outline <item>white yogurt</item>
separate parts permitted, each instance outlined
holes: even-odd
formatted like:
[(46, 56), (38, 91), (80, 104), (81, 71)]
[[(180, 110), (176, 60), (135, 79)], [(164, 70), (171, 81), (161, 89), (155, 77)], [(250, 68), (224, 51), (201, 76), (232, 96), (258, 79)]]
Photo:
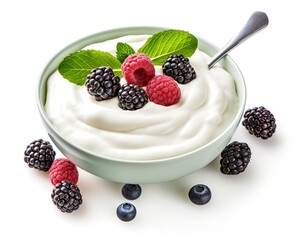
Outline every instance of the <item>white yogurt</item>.
[[(71, 143), (94, 154), (112, 158), (132, 160), (149, 160), (165, 158), (183, 154), (196, 149), (206, 144), (220, 134), (232, 122), (237, 110), (237, 99), (234, 81), (231, 75), (220, 67), (215, 67), (208, 71), (207, 63), (210, 58), (203, 52), (197, 50), (189, 60), (196, 72), (197, 78), (185, 85), (178, 84), (181, 90), (181, 98), (177, 104), (167, 107), (148, 102), (143, 108), (135, 111), (125, 111), (118, 107), (118, 97), (112, 99), (98, 102), (88, 93), (85, 86), (79, 86), (71, 83), (65, 79), (56, 71), (49, 77), (48, 82), (47, 98), (45, 108), (50, 119), (57, 130)], [(149, 36), (142, 35), (138, 36), (128, 36), (88, 46), (86, 49), (97, 49), (115, 54), (115, 47), (118, 42), (126, 42), (136, 49), (142, 46)], [(156, 75), (162, 74), (162, 66), (156, 66)], [(126, 82), (122, 78), (120, 82)]]

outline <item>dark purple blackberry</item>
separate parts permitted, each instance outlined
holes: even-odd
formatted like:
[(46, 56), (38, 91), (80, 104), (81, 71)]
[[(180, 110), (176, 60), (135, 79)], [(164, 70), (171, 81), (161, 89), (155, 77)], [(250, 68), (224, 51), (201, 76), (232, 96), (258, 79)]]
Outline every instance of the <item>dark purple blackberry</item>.
[(74, 184), (65, 180), (55, 185), (52, 192), (51, 197), (53, 202), (57, 207), (59, 209), (63, 212), (71, 213), (72, 212), (78, 209), (79, 207), (82, 203), (82, 196), (78, 187)]
[(245, 126), (249, 133), (263, 139), (267, 139), (271, 137), (275, 133), (276, 127), (276, 121), (272, 113), (268, 110), (262, 106), (258, 107), (255, 107), (251, 109), (246, 110), (244, 114), (244, 120), (242, 121), (242, 125)]
[(120, 78), (114, 74), (113, 70), (112, 69), (108, 67), (103, 66), (93, 69), (87, 77), (85, 84), (90, 95), (94, 96), (97, 101), (100, 101), (109, 99), (114, 97), (117, 96), (118, 92), (120, 88)]
[(140, 197), (141, 193), (142, 193), (142, 189), (140, 185), (136, 184), (125, 184), (122, 188), (122, 194), (126, 199), (130, 200), (134, 200)]
[(121, 88), (118, 93), (119, 104), (117, 105), (124, 110), (136, 110), (142, 108), (148, 101), (148, 97), (144, 89), (134, 84), (123, 84)]
[(38, 139), (29, 144), (26, 149), (24, 153), (24, 161), (27, 163), (29, 167), (37, 169), (42, 171), (47, 172), (51, 166), (55, 158), (55, 154), (56, 154), (51, 144), (47, 141), (40, 139)]
[(247, 143), (237, 142), (239, 141), (234, 141), (225, 147), (223, 151), (221, 152), (220, 169), (222, 173), (229, 175), (236, 175), (244, 171), (250, 161), (251, 155), (251, 151)]
[(196, 73), (194, 69), (190, 64), (189, 59), (184, 57), (182, 54), (175, 54), (177, 55), (172, 55), (168, 57), (168, 58), (162, 66), (164, 74), (169, 76), (176, 80), (178, 83), (183, 84), (189, 83), (191, 81), (196, 78)]

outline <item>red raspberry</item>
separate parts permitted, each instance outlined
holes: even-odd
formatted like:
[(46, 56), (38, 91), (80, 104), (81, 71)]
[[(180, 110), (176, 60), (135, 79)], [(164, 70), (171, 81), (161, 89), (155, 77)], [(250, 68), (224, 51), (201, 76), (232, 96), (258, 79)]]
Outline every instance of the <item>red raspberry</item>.
[(49, 177), (51, 182), (54, 186), (64, 180), (68, 181), (76, 185), (78, 181), (78, 172), (77, 168), (75, 164), (69, 160), (64, 158), (59, 158), (54, 161), (49, 170)]
[(181, 91), (178, 85), (173, 78), (165, 75), (157, 75), (150, 80), (146, 88), (146, 91), (148, 96), (150, 100), (151, 101), (157, 104), (168, 106), (175, 104), (179, 101), (181, 95)]
[(135, 84), (141, 87), (146, 86), (149, 81), (154, 77), (155, 73), (155, 69), (153, 64), (149, 57), (145, 54), (137, 53), (136, 54), (132, 54), (128, 56), (125, 60), (122, 65), (122, 71), (124, 76), (126, 80), (129, 84)]

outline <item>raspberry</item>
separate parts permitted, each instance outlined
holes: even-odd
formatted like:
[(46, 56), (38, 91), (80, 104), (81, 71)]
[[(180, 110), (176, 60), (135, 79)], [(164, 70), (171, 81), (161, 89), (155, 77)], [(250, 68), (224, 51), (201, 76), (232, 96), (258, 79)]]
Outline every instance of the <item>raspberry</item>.
[(248, 145), (247, 143), (239, 142), (235, 141), (227, 145), (221, 153), (220, 168), (221, 172), (228, 175), (236, 175), (244, 171), (250, 161), (251, 157), (251, 150)]
[(78, 180), (78, 171), (76, 165), (68, 159), (61, 158), (55, 160), (49, 170), (49, 177), (51, 182), (54, 186), (64, 180), (68, 181), (74, 184), (77, 184)]
[(78, 209), (79, 207), (82, 203), (82, 196), (78, 187), (74, 184), (70, 182), (66, 181), (63, 181), (54, 186), (51, 196), (53, 202), (57, 207), (59, 209), (63, 212), (70, 213)]
[(247, 129), (249, 133), (255, 135), (253, 136), (259, 137), (265, 140), (271, 137), (275, 133), (276, 127), (276, 120), (273, 114), (268, 110), (262, 106), (258, 107), (255, 107), (251, 109), (246, 110), (245, 114), (244, 115), (244, 120), (242, 121), (242, 125)]
[(55, 152), (50, 142), (40, 139), (39, 139), (30, 143), (27, 147), (24, 153), (24, 160), (28, 165), (30, 168), (34, 168), (39, 170), (42, 171), (47, 172), (51, 166), (55, 157)]
[(191, 65), (188, 58), (183, 58), (185, 57), (181, 54), (175, 54), (177, 55), (172, 55), (168, 57), (168, 58), (163, 65), (163, 73), (166, 75), (173, 77), (178, 83), (183, 84), (189, 83), (191, 81), (196, 78), (196, 73), (194, 69)]
[(137, 85), (131, 84), (124, 84), (119, 91), (118, 96), (119, 103), (118, 106), (124, 110), (136, 110), (141, 108), (148, 102), (148, 98), (146, 94), (145, 90)]
[(113, 70), (109, 67), (102, 66), (97, 68), (93, 69), (87, 77), (85, 84), (86, 87), (89, 94), (93, 96), (98, 101), (106, 100), (114, 97), (117, 96), (118, 92), (120, 88), (120, 78), (114, 74)]
[(179, 101), (181, 95), (181, 91), (178, 85), (173, 78), (163, 75), (157, 75), (150, 80), (146, 88), (146, 91), (150, 101), (160, 105), (169, 106), (175, 104)]
[(155, 69), (153, 64), (149, 57), (145, 54), (135, 53), (137, 54), (132, 54), (128, 56), (125, 60), (122, 65), (122, 70), (124, 77), (129, 84), (135, 84), (141, 87), (146, 86), (149, 81), (154, 77), (155, 73)]

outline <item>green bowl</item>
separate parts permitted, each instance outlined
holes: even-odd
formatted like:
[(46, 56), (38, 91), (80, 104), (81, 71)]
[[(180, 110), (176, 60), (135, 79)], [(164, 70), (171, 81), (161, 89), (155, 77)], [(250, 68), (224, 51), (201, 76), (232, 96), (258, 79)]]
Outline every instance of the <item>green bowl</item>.
[[(128, 27), (104, 31), (84, 38), (69, 45), (53, 57), (45, 68), (38, 82), (37, 93), (37, 101), (38, 109), (45, 127), (51, 139), (56, 146), (64, 155), (75, 163), (79, 167), (94, 175), (116, 182), (127, 183), (154, 183), (172, 180), (176, 179), (191, 173), (207, 165), (217, 157), (228, 143), (235, 132), (239, 124), (244, 111), (246, 99), (246, 86), (241, 72), (233, 60), (228, 56), (221, 60), (220, 64), (234, 77), (238, 99), (238, 109), (236, 115), (229, 126), (217, 137), (205, 145), (197, 149), (178, 156), (156, 160), (126, 160), (109, 158), (91, 153), (67, 141), (55, 127), (49, 119), (45, 110), (45, 105), (47, 90), (47, 80), (52, 73), (56, 70), (63, 58), (71, 53), (83, 48), (88, 45), (127, 35), (153, 34), (166, 29), (158, 27)], [(199, 41), (199, 49), (209, 55), (213, 55), (219, 49), (203, 38), (198, 37)]]

